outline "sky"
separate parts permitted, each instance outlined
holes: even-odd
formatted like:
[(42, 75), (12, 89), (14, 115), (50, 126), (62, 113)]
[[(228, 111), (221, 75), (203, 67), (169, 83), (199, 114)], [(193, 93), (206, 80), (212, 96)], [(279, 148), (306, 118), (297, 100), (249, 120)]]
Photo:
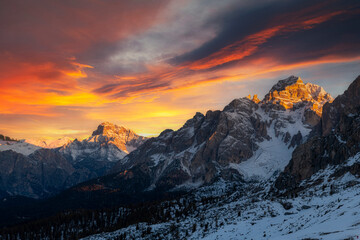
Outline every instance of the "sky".
[(319, 84), (334, 97), (342, 93), (360, 73), (360, 0), (257, 0), (136, 0), (130, 1), (108, 0), (1, 0), (0, 8), (0, 133), (16, 138), (59, 138), (65, 136), (81, 138), (86, 137), (102, 122), (107, 121), (130, 128), (141, 135), (154, 136), (166, 129), (178, 129), (197, 112), (221, 109), (233, 99), (255, 94), (262, 98), (277, 81), (292, 75), (301, 77), (303, 81)]

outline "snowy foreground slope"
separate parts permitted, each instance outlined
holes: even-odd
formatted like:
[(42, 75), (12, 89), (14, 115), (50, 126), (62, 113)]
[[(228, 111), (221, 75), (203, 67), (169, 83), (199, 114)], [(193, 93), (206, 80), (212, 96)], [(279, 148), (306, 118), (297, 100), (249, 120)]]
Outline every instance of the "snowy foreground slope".
[[(137, 239), (235, 239), (357, 239), (360, 234), (360, 180), (348, 172), (338, 178), (336, 173), (342, 168), (360, 163), (360, 153), (345, 163), (337, 166), (330, 166), (314, 175), (309, 179), (300, 183), (304, 190), (299, 192), (294, 197), (279, 197), (273, 196), (271, 189), (273, 182), (233, 185), (220, 182), (212, 186), (201, 188), (187, 200), (196, 202), (197, 208), (188, 216), (180, 216), (174, 221), (158, 224), (150, 225), (145, 222), (112, 232), (97, 234), (83, 239), (91, 240), (112, 239), (116, 238)], [(174, 212), (181, 207), (174, 204)], [(210, 197), (211, 200), (201, 201), (204, 197)]]

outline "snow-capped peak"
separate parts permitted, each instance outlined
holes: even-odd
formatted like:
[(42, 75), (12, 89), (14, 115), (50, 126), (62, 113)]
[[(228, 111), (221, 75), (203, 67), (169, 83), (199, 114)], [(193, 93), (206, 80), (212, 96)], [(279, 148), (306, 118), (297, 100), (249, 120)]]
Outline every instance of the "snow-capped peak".
[(98, 127), (92, 134), (92, 136), (101, 135), (105, 135), (111, 137), (116, 137), (119, 135), (136, 135), (133, 131), (122, 126), (118, 126), (109, 122), (102, 122)]
[(71, 155), (72, 159), (76, 162), (88, 158), (88, 155), (93, 155), (97, 152), (99, 159), (104, 159), (107, 161), (114, 162), (119, 160), (135, 149), (144, 142), (147, 138), (138, 135), (131, 130), (124, 127), (113, 124), (109, 122), (102, 122), (97, 128), (90, 137), (81, 141), (75, 141), (68, 145), (64, 146), (60, 151), (67, 155)]
[(124, 127), (113, 124), (109, 122), (102, 122), (98, 127), (92, 134), (93, 135), (86, 140), (89, 142), (97, 142), (109, 144), (109, 143), (113, 144), (126, 153), (131, 152), (134, 148), (134, 146), (131, 147), (135, 141), (143, 141), (146, 139), (143, 137), (138, 135), (133, 131)]

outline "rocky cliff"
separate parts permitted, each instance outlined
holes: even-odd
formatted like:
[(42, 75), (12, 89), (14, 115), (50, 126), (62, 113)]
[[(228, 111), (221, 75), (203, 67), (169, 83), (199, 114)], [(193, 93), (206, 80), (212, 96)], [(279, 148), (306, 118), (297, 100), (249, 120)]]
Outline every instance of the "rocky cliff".
[(23, 155), (10, 150), (0, 152), (0, 189), (11, 195), (20, 195), (37, 198), (48, 196), (55, 192), (58, 192), (64, 189), (67, 180), (75, 171), (74, 167), (58, 152), (50, 149), (41, 149), (28, 156)]
[(278, 179), (276, 183), (276, 187), (281, 190), (295, 188), (300, 181), (309, 178), (315, 173), (329, 165), (336, 165), (344, 162), (349, 158), (360, 152), (360, 77), (358, 77), (343, 94), (337, 97), (332, 103), (328, 103), (324, 105), (322, 118), (320, 124), (320, 133), (299, 146), (294, 151), (290, 162)]

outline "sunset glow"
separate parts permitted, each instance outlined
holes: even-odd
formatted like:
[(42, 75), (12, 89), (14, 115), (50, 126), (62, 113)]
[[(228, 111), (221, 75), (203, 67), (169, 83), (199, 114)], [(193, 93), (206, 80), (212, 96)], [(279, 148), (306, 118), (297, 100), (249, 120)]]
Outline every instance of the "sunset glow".
[(90, 134), (100, 122), (107, 121), (130, 128), (140, 134), (153, 136), (168, 128), (177, 129), (198, 111), (204, 113), (208, 110), (222, 109), (232, 99), (246, 96), (250, 93), (258, 93), (260, 100), (274, 82), (290, 75), (298, 75), (306, 82), (321, 83), (334, 97), (344, 91), (350, 81), (360, 73), (360, 3), (356, 1), (292, 1), (279, 7), (280, 1), (210, 1), (155, 1), (102, 1), (98, 0), (62, 1), (14, 1), (0, 2), (0, 93), (2, 97), (0, 104), (0, 133), (16, 138), (57, 138), (65, 136), (82, 138)]

